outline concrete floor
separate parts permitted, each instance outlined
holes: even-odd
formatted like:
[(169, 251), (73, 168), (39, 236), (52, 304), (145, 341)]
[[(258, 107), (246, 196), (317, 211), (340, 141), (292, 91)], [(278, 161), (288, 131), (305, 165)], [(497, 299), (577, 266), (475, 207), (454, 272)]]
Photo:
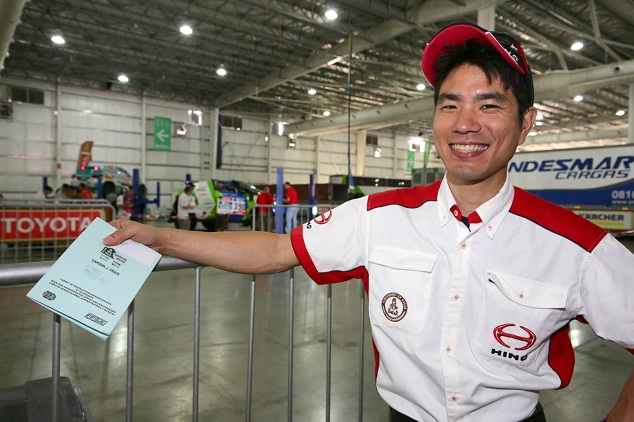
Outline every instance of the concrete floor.
[[(134, 394), (133, 416), (135, 421), (192, 421), (193, 313), (194, 269), (152, 273), (136, 299)], [(241, 421), (246, 419), (246, 395), (251, 277), (206, 268), (202, 272), (202, 288), (199, 421)], [(251, 421), (288, 421), (289, 274), (256, 278), (255, 349), (251, 411)], [(543, 393), (542, 400), (549, 421), (600, 421), (611, 407), (634, 365), (634, 356), (619, 347), (596, 337), (585, 325), (575, 323), (570, 334), (576, 347), (577, 364), (571, 385), (563, 390)], [(125, 421), (126, 322), (124, 317), (106, 342), (63, 319), (61, 373), (80, 388), (95, 420), (104, 422)], [(296, 421), (326, 421), (326, 326), (327, 288), (314, 285), (300, 268), (295, 273), (294, 350), (292, 419)], [(0, 289), (0, 389), (51, 376), (52, 314), (25, 297), (30, 285)], [(332, 366), (331, 421), (358, 421), (361, 283), (354, 281), (333, 286)], [(387, 421), (387, 408), (376, 392), (373, 381), (374, 362), (369, 325), (366, 319), (363, 371), (363, 422)]]

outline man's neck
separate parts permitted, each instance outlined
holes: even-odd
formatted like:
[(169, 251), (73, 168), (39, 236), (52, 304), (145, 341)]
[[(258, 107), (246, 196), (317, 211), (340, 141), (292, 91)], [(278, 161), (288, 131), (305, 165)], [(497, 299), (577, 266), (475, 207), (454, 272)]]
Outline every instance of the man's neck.
[(476, 209), (499, 193), (506, 179), (499, 181), (488, 180), (470, 184), (452, 183), (448, 178), (448, 184), (457, 205), (463, 215), (467, 216), (476, 210)]

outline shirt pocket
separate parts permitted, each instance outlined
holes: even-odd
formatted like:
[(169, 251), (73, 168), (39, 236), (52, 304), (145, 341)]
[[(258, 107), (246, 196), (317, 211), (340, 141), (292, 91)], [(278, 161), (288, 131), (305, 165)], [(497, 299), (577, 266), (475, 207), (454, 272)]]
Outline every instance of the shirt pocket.
[(419, 334), (424, 330), (432, 286), (433, 269), (437, 259), (436, 255), (387, 246), (376, 246), (369, 255), (369, 311), (370, 321), (373, 325), (396, 330), (412, 335)]
[(510, 365), (519, 367), (530, 372), (537, 373), (542, 365), (548, 358), (548, 351), (544, 346), (554, 331), (555, 325), (569, 319), (566, 315), (565, 309), (568, 297), (568, 288), (494, 271), (490, 271), (486, 273), (489, 278), (484, 290), (478, 317), (475, 340), (476, 357), (485, 365), (503, 370)]

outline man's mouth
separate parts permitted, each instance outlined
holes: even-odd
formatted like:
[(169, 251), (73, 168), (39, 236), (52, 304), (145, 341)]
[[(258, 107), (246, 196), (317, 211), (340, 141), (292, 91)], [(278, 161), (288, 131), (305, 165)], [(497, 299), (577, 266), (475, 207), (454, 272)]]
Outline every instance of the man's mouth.
[(455, 150), (455, 151), (467, 153), (472, 152), (480, 152), (484, 151), (488, 149), (488, 145), (484, 145), (464, 144), (450, 144), (451, 149)]

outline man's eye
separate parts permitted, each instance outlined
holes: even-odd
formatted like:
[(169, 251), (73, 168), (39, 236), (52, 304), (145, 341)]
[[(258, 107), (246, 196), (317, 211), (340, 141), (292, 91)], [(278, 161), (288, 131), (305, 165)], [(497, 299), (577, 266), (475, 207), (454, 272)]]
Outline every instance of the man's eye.
[(488, 109), (492, 109), (499, 108), (499, 106), (495, 104), (486, 104), (481, 108)]

